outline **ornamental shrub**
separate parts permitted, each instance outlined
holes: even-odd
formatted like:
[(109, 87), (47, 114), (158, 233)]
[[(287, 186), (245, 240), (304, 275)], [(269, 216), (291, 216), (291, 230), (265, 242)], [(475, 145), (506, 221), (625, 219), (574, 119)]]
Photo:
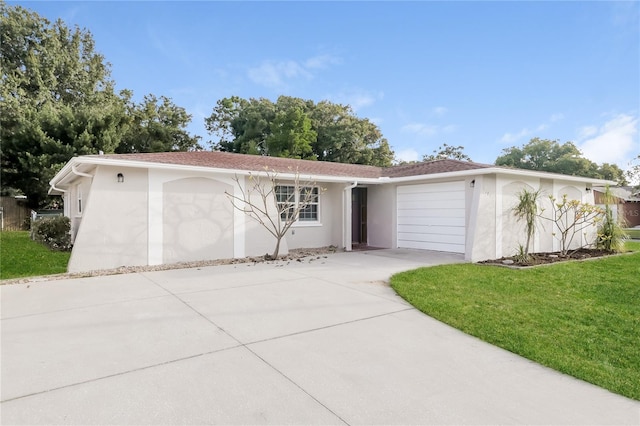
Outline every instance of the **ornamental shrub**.
[(624, 230), (625, 225), (624, 218), (619, 215), (615, 218), (611, 206), (615, 202), (614, 197), (608, 185), (603, 196), (605, 205), (604, 216), (598, 230), (597, 239), (597, 247), (611, 253), (623, 251), (627, 236)]
[(53, 250), (62, 251), (68, 251), (72, 249), (70, 230), (70, 218), (63, 216), (58, 216), (56, 217), (52, 217), (44, 218), (32, 221), (31, 235), (33, 240), (37, 241), (44, 244)]

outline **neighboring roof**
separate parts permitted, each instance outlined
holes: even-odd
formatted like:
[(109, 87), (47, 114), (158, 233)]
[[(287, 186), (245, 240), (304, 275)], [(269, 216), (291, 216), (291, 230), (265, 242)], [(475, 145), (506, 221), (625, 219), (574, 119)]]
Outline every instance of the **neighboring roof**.
[[(633, 201), (635, 202), (640, 201), (640, 191), (638, 188), (630, 186), (610, 186), (609, 188), (613, 196), (621, 199), (627, 201)], [(606, 187), (594, 187), (594, 190), (601, 193), (605, 193)]]

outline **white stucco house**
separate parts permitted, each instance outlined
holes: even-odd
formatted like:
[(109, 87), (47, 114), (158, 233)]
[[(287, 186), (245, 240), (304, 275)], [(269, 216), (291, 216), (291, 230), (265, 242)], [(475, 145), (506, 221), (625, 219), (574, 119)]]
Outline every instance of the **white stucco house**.
[[(292, 181), (297, 170), (301, 180), (314, 182), (325, 190), (319, 194), (317, 202), (288, 232), (281, 245), (281, 255), (291, 249), (334, 245), (350, 251), (355, 244), (384, 248), (409, 248), (461, 253), (470, 262), (513, 255), (525, 239), (523, 227), (515, 220), (511, 210), (521, 189), (542, 189), (546, 194), (594, 203), (592, 186), (609, 183), (603, 180), (507, 168), (464, 161), (444, 160), (385, 168), (227, 153), (226, 152), (185, 152), (101, 155), (73, 157), (51, 181), (50, 195), (63, 195), (65, 213), (71, 220), (74, 245), (68, 269), (73, 272), (110, 268), (263, 255), (272, 251), (276, 241), (259, 224), (232, 206), (224, 191), (238, 195), (245, 188), (250, 174), (261, 174), (267, 168), (278, 173), (278, 179), (284, 187)], [(534, 238), (534, 251), (555, 251), (559, 246), (548, 226)]]

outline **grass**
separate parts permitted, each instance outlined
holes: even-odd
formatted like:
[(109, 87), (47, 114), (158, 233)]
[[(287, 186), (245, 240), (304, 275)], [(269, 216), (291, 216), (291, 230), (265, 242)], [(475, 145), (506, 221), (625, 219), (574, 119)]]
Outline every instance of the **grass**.
[[(391, 286), (406, 300), (424, 313), (474, 336), (544, 365), (636, 400), (640, 400), (640, 352), (637, 347), (640, 329), (640, 252), (582, 262), (568, 262), (530, 269), (515, 270), (501, 267), (472, 264), (446, 265), (419, 269), (398, 274), (391, 278)], [(640, 242), (627, 242), (627, 250), (640, 251)]]
[(630, 238), (639, 239), (640, 239), (640, 228), (627, 228), (623, 230)]
[(70, 254), (69, 252), (60, 252), (52, 251), (45, 246), (30, 239), (28, 231), (5, 231), (0, 233), (0, 279), (5, 279), (62, 273), (66, 272)]

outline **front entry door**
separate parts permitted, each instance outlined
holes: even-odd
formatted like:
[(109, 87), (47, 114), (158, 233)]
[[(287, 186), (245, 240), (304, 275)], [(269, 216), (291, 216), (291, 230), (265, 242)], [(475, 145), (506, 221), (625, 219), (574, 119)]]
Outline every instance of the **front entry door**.
[(367, 244), (367, 188), (352, 188), (352, 244)]

